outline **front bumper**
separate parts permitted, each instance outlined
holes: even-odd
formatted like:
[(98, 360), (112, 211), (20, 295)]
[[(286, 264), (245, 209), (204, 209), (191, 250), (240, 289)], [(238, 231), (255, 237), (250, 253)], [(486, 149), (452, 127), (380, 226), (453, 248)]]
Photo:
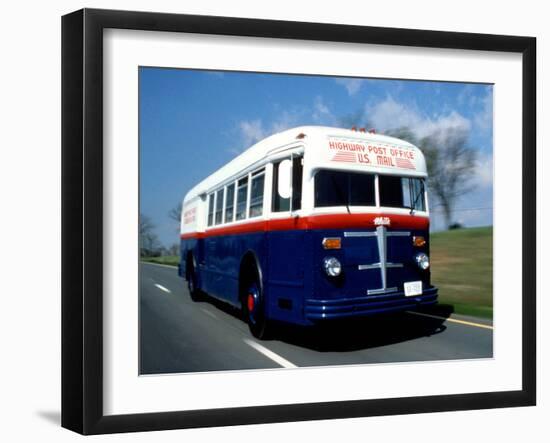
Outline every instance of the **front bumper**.
[(395, 312), (433, 304), (437, 302), (437, 287), (432, 287), (424, 290), (422, 295), (406, 297), (403, 292), (396, 292), (389, 294), (342, 299), (331, 300), (309, 299), (305, 300), (305, 316), (308, 320), (313, 321), (344, 318), (348, 317), (365, 316), (382, 313)]

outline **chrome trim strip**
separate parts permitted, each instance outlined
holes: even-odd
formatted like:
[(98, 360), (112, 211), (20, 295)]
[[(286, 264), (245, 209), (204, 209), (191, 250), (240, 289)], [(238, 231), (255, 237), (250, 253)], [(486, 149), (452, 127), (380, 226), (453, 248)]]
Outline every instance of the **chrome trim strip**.
[(358, 270), (365, 270), (372, 269), (376, 269), (381, 267), (381, 264), (379, 263), (376, 263), (372, 264), (358, 265)]
[(397, 287), (392, 287), (394, 288), (384, 288), (371, 290), (367, 290), (367, 294), (369, 295), (384, 294), (384, 293), (397, 292)]
[(374, 231), (368, 231), (366, 232), (344, 232), (344, 237), (368, 237), (377, 236), (377, 233)]
[[(379, 263), (373, 263), (375, 264), (370, 264), (358, 265), (358, 270), (362, 270), (375, 269), (381, 268), (381, 264)], [(386, 263), (386, 268), (402, 268), (404, 264), (400, 263), (389, 263), (390, 262)]]
[[(378, 235), (377, 231), (363, 231), (361, 232), (344, 232), (344, 237), (371, 237), (376, 236)], [(386, 231), (386, 236), (410, 236), (412, 232), (406, 231)]]
[(387, 264), (386, 255), (387, 251), (386, 246), (387, 241), (386, 236), (387, 229), (383, 226), (378, 226), (376, 229), (379, 254), (379, 258), (381, 273), (382, 289), (386, 289), (387, 285), (386, 264)]

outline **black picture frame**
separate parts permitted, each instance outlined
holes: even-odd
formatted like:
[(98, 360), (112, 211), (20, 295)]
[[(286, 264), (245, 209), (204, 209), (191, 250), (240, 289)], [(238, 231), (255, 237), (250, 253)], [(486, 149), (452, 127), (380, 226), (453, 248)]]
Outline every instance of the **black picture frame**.
[[(536, 115), (536, 38), (524, 37), (401, 29), (173, 14), (83, 9), (62, 17), (62, 426), (83, 434), (93, 434), (342, 418), (536, 405)], [(447, 48), (518, 53), (522, 55), (522, 159), (523, 163), (522, 188), (523, 199), (522, 216), (522, 389), (512, 391), (298, 404), (291, 404), (106, 416), (103, 412), (102, 272), (103, 234), (102, 220), (103, 134), (103, 31), (107, 28), (308, 40), (433, 48)]]

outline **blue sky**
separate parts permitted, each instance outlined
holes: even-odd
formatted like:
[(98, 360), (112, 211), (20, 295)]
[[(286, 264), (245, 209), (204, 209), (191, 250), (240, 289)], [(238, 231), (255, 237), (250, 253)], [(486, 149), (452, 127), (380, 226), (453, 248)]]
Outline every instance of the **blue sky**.
[[(187, 70), (142, 67), (139, 72), (140, 116), (140, 212), (150, 217), (156, 226), (156, 233), (165, 246), (178, 242), (178, 226), (167, 217), (170, 209), (177, 205), (191, 187), (261, 138), (294, 126), (311, 125), (350, 126), (350, 122), (375, 128), (378, 132), (407, 125), (419, 138), (438, 130), (452, 129), (466, 132), (470, 147), (477, 149), (476, 171), (471, 180), (477, 190), (462, 197), (456, 206), (455, 219), (467, 226), (492, 225), (492, 113), (493, 91), (491, 85), (399, 80), (337, 78), (331, 77)], [(443, 226), (440, 210), (434, 206), (432, 227), (439, 230)]]

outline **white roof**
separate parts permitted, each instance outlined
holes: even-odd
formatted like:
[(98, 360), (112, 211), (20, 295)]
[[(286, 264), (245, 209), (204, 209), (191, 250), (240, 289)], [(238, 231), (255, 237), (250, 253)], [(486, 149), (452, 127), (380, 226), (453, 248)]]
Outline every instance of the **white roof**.
[[(356, 149), (388, 149), (401, 150), (406, 153), (412, 153), (415, 159), (414, 163), (415, 175), (426, 176), (426, 166), (423, 154), (418, 148), (406, 141), (384, 135), (347, 129), (321, 126), (299, 126), (270, 136), (258, 142), (249, 148), (195, 186), (185, 196), (184, 203), (200, 195), (211, 191), (228, 178), (236, 175), (251, 165), (259, 163), (264, 159), (275, 149), (299, 143), (298, 134), (305, 134), (305, 138), (301, 142), (305, 147), (305, 157), (312, 150), (317, 150), (315, 158), (324, 163), (331, 160), (336, 161), (334, 156), (336, 152), (340, 152), (340, 158), (346, 158), (345, 152), (352, 152)], [(376, 172), (395, 173), (395, 168), (389, 168), (385, 166), (367, 166)], [(365, 164), (359, 164), (360, 168), (364, 170)], [(345, 166), (351, 169), (350, 165), (348, 161)], [(376, 159), (376, 151), (372, 154)], [(336, 163), (330, 164), (339, 167)]]

